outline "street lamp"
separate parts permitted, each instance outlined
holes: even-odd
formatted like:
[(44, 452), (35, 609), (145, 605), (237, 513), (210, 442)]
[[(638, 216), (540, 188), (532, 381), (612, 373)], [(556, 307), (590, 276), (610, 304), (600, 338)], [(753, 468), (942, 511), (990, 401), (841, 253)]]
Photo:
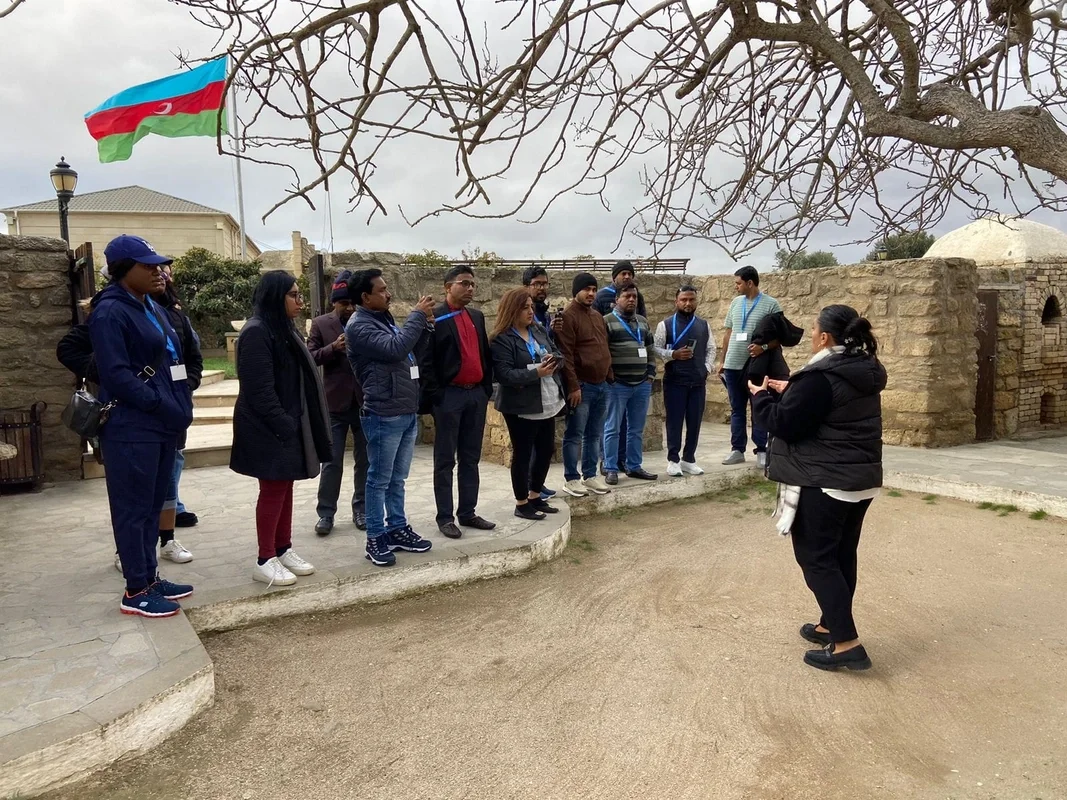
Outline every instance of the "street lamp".
[(69, 203), (73, 196), (77, 184), (78, 174), (65, 161), (65, 157), (61, 157), (60, 161), (50, 173), (50, 177), (58, 197), (60, 224), (60, 234), (69, 247), (70, 243), (68, 224), (68, 217)]
[(888, 251), (884, 243), (878, 246), (876, 251), (877, 259), (881, 261), (887, 260), (888, 256)]

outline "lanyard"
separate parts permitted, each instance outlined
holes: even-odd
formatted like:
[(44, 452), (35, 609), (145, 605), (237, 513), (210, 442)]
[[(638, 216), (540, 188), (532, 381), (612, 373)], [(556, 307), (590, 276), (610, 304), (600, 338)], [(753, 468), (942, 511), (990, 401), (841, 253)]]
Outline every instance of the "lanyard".
[(163, 335), (168, 353), (170, 354), (174, 364), (178, 364), (180, 359), (176, 349), (170, 337), (166, 332), (153, 310), (153, 304), (150, 297), (145, 296), (145, 311), (150, 321), (159, 332)]
[(434, 323), (436, 324), (452, 318), (462, 313), (464, 309), (458, 309), (460, 310), (453, 311), (440, 317), (434, 318)]
[(677, 312), (672, 318), (672, 345), (676, 345), (685, 335), (693, 325), (696, 318), (695, 314), (688, 324), (682, 331), (681, 334), (678, 334), (676, 325), (677, 321)]
[(536, 363), (541, 353), (541, 348), (536, 345), (532, 332), (528, 328), (529, 341), (523, 338), (517, 329), (513, 327), (512, 330), (523, 342), (530, 356), (532, 363)]
[(762, 293), (759, 293), (753, 302), (751, 307), (746, 309), (746, 298), (742, 297), (742, 331), (744, 331), (746, 327), (748, 319), (752, 311), (756, 308), (762, 297)]
[(615, 309), (612, 313), (624, 326), (631, 336), (633, 338), (637, 341), (639, 345), (643, 343), (640, 326), (638, 323), (633, 329), (617, 312)]

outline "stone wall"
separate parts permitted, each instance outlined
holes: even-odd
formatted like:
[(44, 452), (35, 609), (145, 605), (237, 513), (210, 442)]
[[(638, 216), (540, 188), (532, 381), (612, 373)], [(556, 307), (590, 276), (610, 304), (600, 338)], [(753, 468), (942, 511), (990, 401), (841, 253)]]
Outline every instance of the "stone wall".
[(71, 396), (73, 381), (71, 374), (56, 361), (56, 345), (70, 328), (71, 314), (66, 244), (59, 239), (0, 236), (0, 412), (26, 411), (33, 402), (44, 401), (48, 406), (43, 419), (43, 450), (46, 480), (81, 478), (81, 455), (79, 438), (60, 423), (60, 415)]

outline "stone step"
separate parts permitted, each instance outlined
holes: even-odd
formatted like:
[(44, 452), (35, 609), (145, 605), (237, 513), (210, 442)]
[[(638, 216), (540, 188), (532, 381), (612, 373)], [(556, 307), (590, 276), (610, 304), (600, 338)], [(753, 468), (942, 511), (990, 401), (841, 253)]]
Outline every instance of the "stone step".
[(228, 424), (232, 423), (234, 408), (233, 406), (220, 406), (216, 407), (194, 407), (193, 412), (193, 426), (219, 424)]
[(216, 384), (225, 380), (226, 374), (224, 370), (206, 370), (202, 373), (201, 384), (201, 389), (205, 386)]
[(233, 380), (222, 380), (216, 383), (201, 386), (193, 395), (194, 408), (209, 408), (232, 407), (236, 401), (240, 381)]
[[(189, 428), (185, 452), (185, 470), (196, 468), (228, 465), (232, 440), (232, 422), (195, 425)], [(105, 475), (103, 466), (97, 463), (90, 452), (83, 456), (83, 471), (86, 479), (101, 478)]]

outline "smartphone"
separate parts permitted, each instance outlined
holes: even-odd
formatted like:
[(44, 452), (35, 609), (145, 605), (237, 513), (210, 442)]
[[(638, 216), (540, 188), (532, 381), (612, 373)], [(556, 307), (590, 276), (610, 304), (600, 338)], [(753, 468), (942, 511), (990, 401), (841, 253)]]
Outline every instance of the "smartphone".
[(690, 339), (687, 343), (687, 348), (694, 351), (698, 340), (694, 339)]

